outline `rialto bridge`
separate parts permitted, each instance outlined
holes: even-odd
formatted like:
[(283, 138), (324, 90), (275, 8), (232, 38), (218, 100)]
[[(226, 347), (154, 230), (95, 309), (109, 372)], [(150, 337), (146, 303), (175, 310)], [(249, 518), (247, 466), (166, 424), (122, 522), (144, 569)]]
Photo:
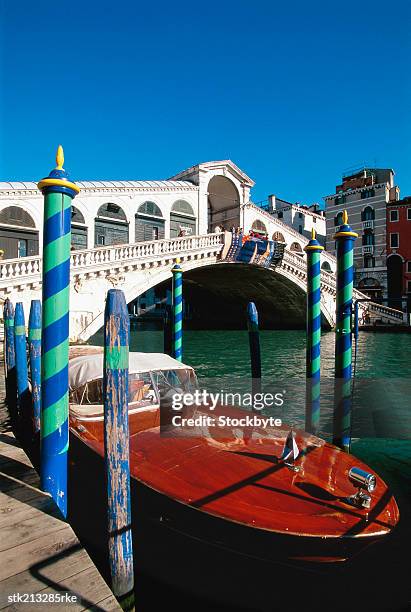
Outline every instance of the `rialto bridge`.
[[(324, 227), (324, 216), (301, 209), (299, 231), (282, 222), (279, 216), (265, 211), (250, 201), (250, 190), (255, 183), (229, 159), (198, 164), (164, 181), (76, 181), (82, 191), (74, 200), (72, 211), (72, 231), (70, 321), (70, 339), (85, 341), (102, 327), (105, 295), (110, 287), (122, 288), (129, 303), (150, 289), (170, 281), (172, 264), (179, 258), (184, 271), (186, 296), (196, 291), (201, 305), (221, 301), (220, 313), (225, 310), (227, 326), (232, 320), (236, 310), (242, 311), (245, 300), (255, 300), (267, 317), (268, 327), (276, 318), (284, 326), (294, 327), (303, 325), (305, 314), (306, 266), (304, 248), (311, 227)], [(0, 265), (0, 300), (23, 301), (27, 320), (31, 299), (41, 298), (42, 196), (35, 183), (27, 182), (0, 183), (0, 247), (4, 253)], [(227, 263), (225, 248), (229, 233), (214, 233), (217, 226), (228, 230), (232, 227), (242, 227), (245, 234), (253, 230), (285, 246), (282, 260), (268, 267), (253, 264)], [(322, 309), (324, 325), (333, 327), (335, 314), (335, 258), (324, 251), (322, 258)], [(402, 323), (403, 314), (376, 304), (368, 307), (371, 316), (394, 323)], [(205, 316), (212, 322), (214, 309), (206, 305)]]
[[(277, 314), (286, 325), (288, 321), (303, 320), (305, 314), (306, 263), (303, 249), (307, 240), (278, 220), (267, 219), (269, 215), (249, 202), (242, 211), (246, 232), (257, 218), (271, 225), (270, 231), (281, 233), (286, 244), (281, 261), (266, 268), (255, 264), (227, 263), (225, 256), (227, 233), (216, 233), (72, 251), (71, 258), (70, 336), (71, 341), (85, 341), (102, 327), (105, 296), (108, 289), (113, 287), (122, 288), (129, 303), (149, 289), (171, 279), (171, 267), (179, 259), (186, 282), (204, 286), (205, 273), (209, 272), (206, 286), (212, 277), (219, 279), (209, 285), (212, 292), (225, 288), (232, 296), (242, 296), (246, 299), (264, 300), (269, 308), (277, 309)], [(41, 256), (12, 259), (0, 262), (0, 297), (3, 301), (8, 297), (15, 303), (19, 301), (23, 302), (27, 318), (32, 299), (41, 298)], [(321, 303), (324, 326), (333, 327), (335, 319), (335, 258), (327, 253), (323, 253), (323, 264), (328, 262), (329, 271), (323, 267), (321, 279), (322, 299)], [(360, 307), (368, 309), (370, 315), (392, 323), (402, 323), (402, 313), (376, 304), (368, 304)], [(289, 247), (297, 241), (300, 245), (301, 251)], [(363, 297), (356, 290), (355, 297)]]

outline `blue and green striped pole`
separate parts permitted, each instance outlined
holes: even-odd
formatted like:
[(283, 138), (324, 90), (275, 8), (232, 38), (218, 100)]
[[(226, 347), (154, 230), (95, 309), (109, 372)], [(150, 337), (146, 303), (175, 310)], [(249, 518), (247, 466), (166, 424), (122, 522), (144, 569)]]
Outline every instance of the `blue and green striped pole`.
[(30, 368), (32, 393), (32, 413), (33, 433), (36, 434), (40, 431), (40, 418), (41, 396), (41, 329), (42, 323), (41, 304), (40, 300), (32, 300), (30, 309), (28, 335)]
[(14, 323), (15, 345), (16, 372), (17, 390), (17, 410), (18, 422), (20, 433), (22, 433), (22, 427), (26, 426), (27, 407), (29, 390), (28, 383), (27, 352), (27, 347), (24, 308), (22, 302), (16, 303)]
[(348, 213), (343, 211), (343, 222), (335, 236), (337, 252), (336, 315), (335, 373), (334, 406), (333, 435), (333, 443), (349, 453), (351, 440), (351, 386), (352, 362), (352, 333), (351, 324), (354, 269), (353, 262), (353, 253), (354, 241), (358, 236), (348, 224)]
[(16, 397), (17, 393), (16, 388), (15, 351), (14, 326), (14, 308), (12, 302), (7, 298), (4, 304), (4, 308), (3, 312), (5, 333), (4, 332), (5, 354), (6, 382), (6, 399), (8, 408), (13, 426), (15, 425), (16, 419)]
[(319, 429), (320, 417), (320, 377), (321, 357), (320, 353), (321, 337), (321, 270), (320, 263), (321, 251), (325, 248), (317, 241), (315, 231), (313, 228), (311, 238), (305, 249), (307, 256), (307, 305), (306, 328), (306, 409), (305, 429), (308, 432), (316, 434)]
[(129, 457), (128, 390), (129, 368), (129, 331), (130, 321), (124, 294), (121, 290), (111, 289), (107, 295), (104, 326), (104, 366), (103, 379), (105, 459), (107, 490), (109, 560), (111, 572), (113, 591), (124, 610), (134, 610), (134, 583), (131, 520), (130, 470)]
[(182, 307), (183, 303), (182, 294), (182, 287), (183, 279), (182, 269), (178, 259), (176, 263), (172, 268), (173, 284), (172, 298), (173, 306), (173, 357), (180, 362), (182, 361), (182, 332), (183, 316)]
[(41, 484), (44, 491), (49, 492), (65, 517), (67, 514), (67, 463), (68, 441), (68, 401), (69, 309), (70, 274), (71, 214), (72, 199), (79, 193), (79, 188), (71, 181), (63, 167), (64, 161), (63, 148), (59, 146), (56, 159), (58, 165), (49, 175), (37, 184), (44, 196), (44, 223), (42, 291), (43, 297), (42, 330), (41, 423)]

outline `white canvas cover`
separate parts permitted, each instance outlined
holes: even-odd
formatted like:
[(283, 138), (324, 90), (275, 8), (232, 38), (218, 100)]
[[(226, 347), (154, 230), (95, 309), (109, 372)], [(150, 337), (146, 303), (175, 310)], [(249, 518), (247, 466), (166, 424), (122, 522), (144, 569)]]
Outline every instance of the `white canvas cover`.
[[(104, 354), (100, 353), (79, 356), (69, 360), (69, 385), (70, 389), (76, 389), (90, 381), (98, 379), (103, 377), (103, 366)], [(176, 370), (187, 369), (192, 370), (192, 368), (180, 362), (165, 354), (157, 353), (130, 352), (129, 357), (129, 373), (138, 373), (162, 370)]]

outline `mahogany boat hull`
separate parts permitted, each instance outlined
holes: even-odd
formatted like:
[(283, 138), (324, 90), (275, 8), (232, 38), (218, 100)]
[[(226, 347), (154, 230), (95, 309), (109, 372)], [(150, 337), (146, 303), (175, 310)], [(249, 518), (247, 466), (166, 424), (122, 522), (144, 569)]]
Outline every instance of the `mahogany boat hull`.
[[(275, 456), (267, 469), (267, 455), (241, 450), (244, 454), (235, 452), (236, 457), (224, 455), (212, 486), (216, 494), (192, 499), (190, 488), (196, 486), (197, 473), (186, 466), (187, 482), (183, 482), (184, 496), (177, 499), (178, 490), (173, 488), (173, 468), (162, 475), (164, 457), (153, 464), (149, 455), (160, 436), (158, 430), (134, 431), (131, 422), (132, 524), (134, 541), (141, 553), (139, 558), (150, 564), (155, 557), (154, 570), (168, 545), (167, 541), (178, 539), (181, 564), (189, 554), (186, 550), (201, 543), (206, 546), (211, 558), (222, 551), (274, 563), (312, 567), (340, 564), (353, 558), (370, 545), (383, 540), (398, 520), (398, 508), (387, 487), (368, 514), (341, 504), (338, 496), (331, 495), (329, 489), (306, 483), (297, 475), (277, 463)], [(70, 441), (70, 519), (81, 536), (95, 548), (105, 552), (107, 546), (105, 484), (101, 440), (102, 424), (95, 424), (87, 434), (80, 437), (72, 421)], [(257, 491), (269, 491), (268, 503), (284, 504), (284, 498), (290, 506), (290, 533), (285, 525), (281, 531), (264, 523), (268, 515), (266, 509), (255, 506), (256, 521), (245, 518), (244, 490), (251, 488), (251, 497)], [(236, 477), (246, 484), (237, 490), (230, 485), (220, 496), (221, 488), (217, 475), (224, 479), (223, 466), (232, 460), (242, 462), (245, 475), (251, 468), (253, 476), (244, 478), (240, 468)], [(339, 533), (304, 533), (303, 525), (297, 530), (298, 521), (306, 521), (308, 528), (314, 517), (317, 523), (319, 514), (325, 530), (331, 518), (338, 524)], [(189, 442), (164, 439), (160, 444), (176, 453), (176, 466), (181, 460), (179, 450), (184, 447), (184, 452), (194, 453)], [(312, 506), (311, 516), (293, 515), (299, 503), (303, 508)], [(207, 443), (203, 451), (211, 462), (216, 459)], [(343, 453), (339, 459), (353, 458)], [(324, 448), (318, 462), (326, 456)], [(278, 482), (283, 482), (283, 489), (278, 488)], [(335, 453), (334, 447), (327, 445)]]

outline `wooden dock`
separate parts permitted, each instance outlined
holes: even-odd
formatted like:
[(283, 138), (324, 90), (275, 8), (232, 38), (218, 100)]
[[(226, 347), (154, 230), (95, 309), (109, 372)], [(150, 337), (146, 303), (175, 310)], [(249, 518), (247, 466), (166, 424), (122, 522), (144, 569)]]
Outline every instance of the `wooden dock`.
[[(4, 383), (3, 364), (0, 362), (0, 610), (39, 610), (67, 610), (71, 612), (83, 610), (110, 611), (121, 609), (112, 593), (68, 523), (63, 518), (50, 496), (41, 491), (38, 475), (10, 430), (4, 405)], [(45, 600), (51, 596), (55, 602)], [(21, 596), (27, 598), (26, 602), (21, 601)]]

